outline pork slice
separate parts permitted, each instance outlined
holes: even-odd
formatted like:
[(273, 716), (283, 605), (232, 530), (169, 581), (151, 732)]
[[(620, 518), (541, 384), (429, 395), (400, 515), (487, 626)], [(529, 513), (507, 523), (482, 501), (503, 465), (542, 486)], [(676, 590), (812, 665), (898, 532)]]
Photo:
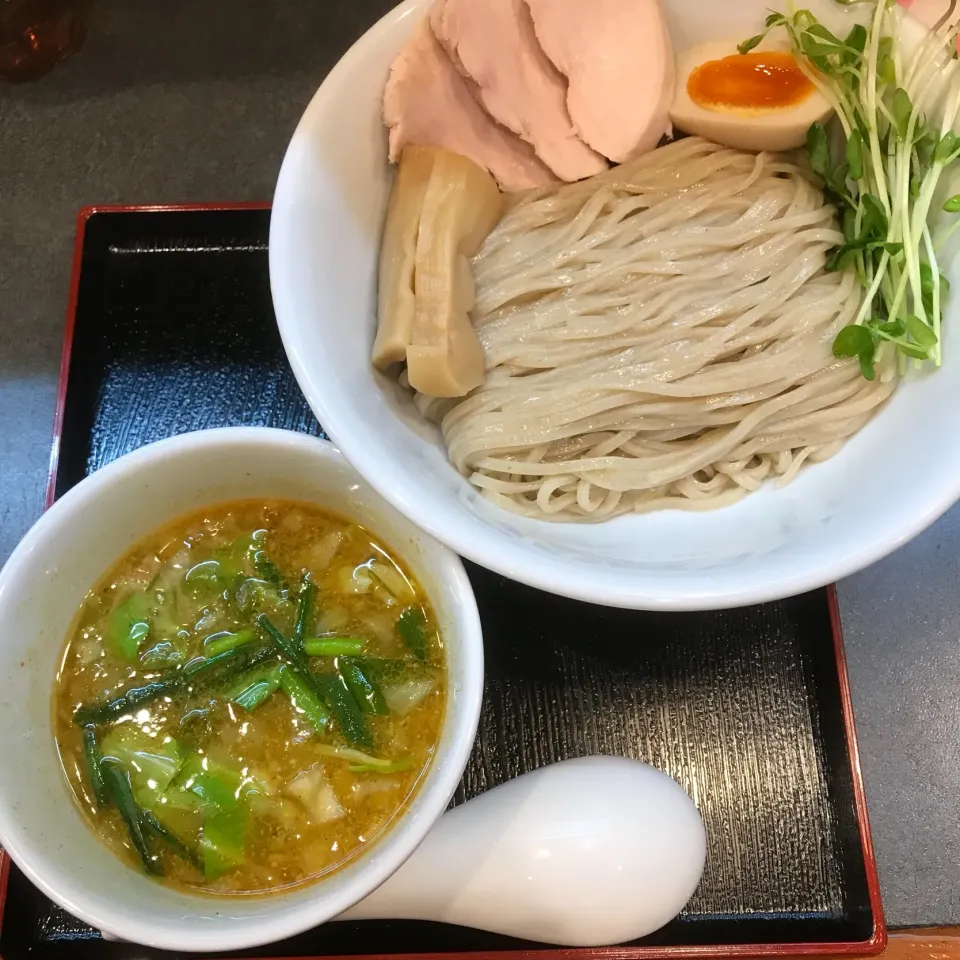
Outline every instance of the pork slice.
[(608, 167), (606, 161), (579, 138), (574, 130), (567, 107), (567, 81), (543, 52), (536, 37), (529, 11), (523, 0), (436, 0), (431, 12), (431, 24), (434, 34), (459, 72), (472, 82), (468, 87), (491, 117), (530, 144), (544, 163), (562, 180), (573, 181), (597, 174)]
[(538, 159), (532, 147), (493, 120), (481, 107), (435, 38), (428, 21), (423, 21), (393, 63), (384, 94), (384, 119), (389, 129), (389, 153), (391, 161), (397, 161), (405, 144), (443, 148), (470, 158), (493, 176), (504, 190), (517, 190), (546, 185), (557, 180), (547, 166)]
[(549, 59), (568, 80), (567, 106), (575, 131), (591, 147), (614, 162), (624, 162), (656, 147), (662, 136), (670, 131), (669, 112), (675, 84), (674, 60), (667, 28), (658, 0), (527, 0), (538, 41)]

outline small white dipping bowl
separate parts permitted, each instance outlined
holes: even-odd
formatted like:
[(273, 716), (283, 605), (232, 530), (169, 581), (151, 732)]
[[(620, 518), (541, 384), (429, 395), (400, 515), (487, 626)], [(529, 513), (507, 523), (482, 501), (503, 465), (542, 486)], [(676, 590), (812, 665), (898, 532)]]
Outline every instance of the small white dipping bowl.
[[(475, 599), (459, 558), (417, 530), (370, 489), (331, 444), (312, 437), (271, 429), (233, 428), (188, 434), (147, 446), (120, 459), (87, 478), (57, 501), (25, 536), (0, 574), (0, 843), (37, 887), (74, 915), (116, 937), (168, 950), (234, 951), (295, 935), (340, 914), (379, 886), (408, 858), (443, 812), (455, 790), (472, 747), (480, 711), (483, 677), (482, 635)], [(233, 499), (258, 497), (303, 500), (328, 508), (368, 527), (406, 561), (435, 608), (447, 652), (448, 699), (441, 737), (432, 762), (408, 808), (371, 847), (329, 878), (279, 895), (220, 898), (185, 894), (165, 887), (126, 865), (92, 833), (74, 804), (60, 764), (52, 730), (52, 688), (67, 632), (86, 592), (138, 540), (171, 519), (207, 505)]]
[[(406, 0), (363, 36), (329, 75), (306, 110), (286, 154), (275, 193), (270, 236), (271, 285), (280, 332), (299, 385), (321, 423), (361, 475), (405, 516), (464, 556), (509, 577), (552, 592), (602, 604), (645, 609), (706, 609), (765, 601), (805, 591), (848, 575), (889, 553), (925, 528), (960, 497), (960, 420), (955, 413), (960, 380), (960, 272), (948, 270), (954, 291), (946, 312), (943, 368), (902, 383), (891, 403), (832, 460), (806, 468), (782, 490), (769, 485), (735, 505), (706, 513), (667, 511), (592, 524), (566, 524), (520, 518), (491, 506), (448, 462), (438, 431), (421, 421), (404, 391), (371, 368), (370, 351), (375, 329), (377, 266), (381, 228), (392, 179), (381, 116), (382, 91), (392, 62), (432, 0)], [(771, 6), (786, 9), (781, 0), (734, 0), (714, 5), (697, 0), (662, 0), (675, 50), (711, 40), (739, 41), (758, 32)], [(805, 3), (823, 23), (843, 35), (863, 10), (826, 0)], [(923, 28), (903, 14), (901, 39), (913, 44)]]

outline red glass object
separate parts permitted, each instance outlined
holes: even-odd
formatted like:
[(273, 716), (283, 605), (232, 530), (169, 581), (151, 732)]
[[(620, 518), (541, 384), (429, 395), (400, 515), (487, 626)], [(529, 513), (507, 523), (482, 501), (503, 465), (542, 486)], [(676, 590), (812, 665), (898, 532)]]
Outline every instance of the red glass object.
[(50, 71), (57, 62), (79, 49), (85, 38), (89, 0), (0, 0), (0, 78), (16, 81), (35, 79)]

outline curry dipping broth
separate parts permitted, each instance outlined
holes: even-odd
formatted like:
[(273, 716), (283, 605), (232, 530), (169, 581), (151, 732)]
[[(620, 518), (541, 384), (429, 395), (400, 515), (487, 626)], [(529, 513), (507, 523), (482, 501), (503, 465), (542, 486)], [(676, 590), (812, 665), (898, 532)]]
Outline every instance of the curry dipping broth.
[(219, 895), (264, 893), (312, 881), (342, 866), (383, 833), (408, 803), (431, 759), (441, 731), (445, 701), (445, 660), (434, 614), (421, 588), (396, 556), (363, 527), (308, 503), (257, 500), (225, 503), (176, 520), (139, 542), (88, 594), (67, 639), (54, 691), (54, 728), (63, 767), (81, 811), (97, 835), (126, 862), (172, 886)]

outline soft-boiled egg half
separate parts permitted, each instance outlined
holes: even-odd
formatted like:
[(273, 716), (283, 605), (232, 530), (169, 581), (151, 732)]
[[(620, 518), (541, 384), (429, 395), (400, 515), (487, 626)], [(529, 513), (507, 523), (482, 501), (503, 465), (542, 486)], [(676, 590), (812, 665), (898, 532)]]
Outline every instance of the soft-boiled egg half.
[(677, 56), (676, 86), (670, 117), (675, 127), (689, 134), (697, 135), (726, 146), (753, 151), (781, 151), (804, 145), (811, 123), (824, 120), (832, 113), (829, 103), (803, 71), (787, 46), (769, 46), (740, 55), (735, 41), (718, 41), (698, 45)]

